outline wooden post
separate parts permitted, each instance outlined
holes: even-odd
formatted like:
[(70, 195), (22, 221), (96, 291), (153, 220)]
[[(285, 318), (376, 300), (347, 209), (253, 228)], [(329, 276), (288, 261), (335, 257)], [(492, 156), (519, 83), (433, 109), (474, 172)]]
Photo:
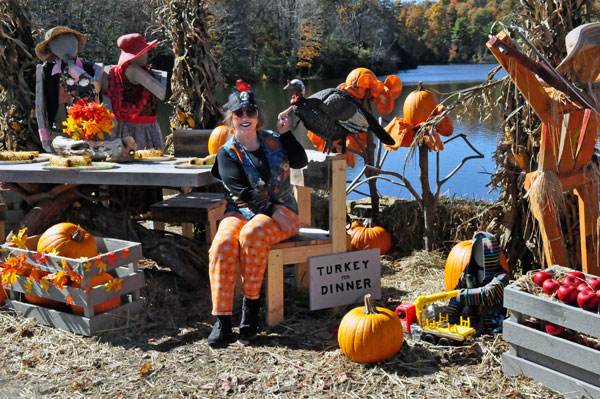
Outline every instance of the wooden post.
[(574, 189), (575, 194), (578, 196), (581, 252), (582, 272), (600, 276), (600, 252), (598, 231), (599, 201), (598, 191), (599, 185), (597, 180), (591, 180), (584, 184)]

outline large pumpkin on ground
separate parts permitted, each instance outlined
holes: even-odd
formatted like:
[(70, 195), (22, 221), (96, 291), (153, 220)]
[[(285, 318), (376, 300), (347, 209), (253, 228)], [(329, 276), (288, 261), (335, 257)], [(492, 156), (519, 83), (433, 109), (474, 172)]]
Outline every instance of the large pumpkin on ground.
[(364, 222), (355, 221), (350, 224), (349, 233), (351, 237), (351, 248), (353, 251), (369, 249), (379, 248), (382, 255), (388, 252), (391, 248), (391, 236), (384, 228), (375, 224), (368, 220)]
[(430, 91), (422, 89), (422, 82), (419, 82), (417, 89), (409, 94), (405, 100), (403, 107), (404, 119), (413, 126), (426, 121), (437, 106), (437, 101), (434, 96)]
[[(120, 306), (121, 302), (120, 296), (116, 297), (101, 303), (94, 306), (94, 314), (96, 315), (102, 313)], [(98, 275), (90, 277), (90, 286), (93, 287), (104, 284), (113, 278), (109, 273), (103, 273)], [(71, 305), (71, 309), (74, 314), (80, 315), (84, 315), (84, 310), (82, 306)], [(81, 287), (80, 283), (72, 282), (71, 285), (75, 287)]]
[(229, 129), (224, 125), (220, 125), (214, 128), (209, 137), (208, 146), (208, 150), (209, 154), (217, 154), (219, 148), (229, 140), (233, 134), (233, 130)]
[(54, 249), (59, 256), (78, 259), (82, 257), (89, 258), (95, 257), (98, 253), (97, 245), (94, 237), (78, 226), (71, 223), (66, 222), (54, 225), (47, 230), (40, 236), (37, 246), (37, 251), (43, 253), (51, 253)]
[[(451, 250), (446, 260), (444, 277), (446, 289), (448, 291), (454, 290), (459, 282), (460, 276), (465, 268), (470, 262), (472, 247), (472, 241), (467, 240), (457, 243)], [(509, 272), (509, 269), (507, 261), (503, 251), (500, 251), (500, 264), (504, 271)]]
[(374, 306), (371, 297), (368, 293), (364, 298), (365, 305), (351, 310), (343, 317), (338, 330), (338, 343), (343, 353), (352, 361), (362, 363), (373, 363), (385, 360), (395, 355), (403, 345), (403, 328), (399, 318), (389, 309)]

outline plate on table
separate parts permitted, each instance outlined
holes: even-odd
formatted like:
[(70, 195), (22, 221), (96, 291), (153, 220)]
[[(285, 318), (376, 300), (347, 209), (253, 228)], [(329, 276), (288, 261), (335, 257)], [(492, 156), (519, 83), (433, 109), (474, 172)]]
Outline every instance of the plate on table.
[(188, 162), (190, 161), (178, 161), (173, 164), (175, 168), (188, 169), (208, 169), (212, 168), (213, 164), (205, 165), (193, 165)]
[(175, 157), (172, 155), (166, 155), (162, 156), (152, 157), (139, 158), (135, 158), (135, 161), (140, 162), (159, 162), (173, 160)]
[(104, 170), (108, 169), (119, 168), (118, 164), (110, 162), (92, 162), (92, 165), (80, 165), (71, 167), (54, 165), (50, 163), (43, 164), (42, 167), (43, 169), (56, 170), (73, 170), (77, 171), (94, 170)]
[(43, 153), (32, 159), (26, 160), (0, 160), (0, 165), (24, 164), (42, 162), (48, 161), (52, 155), (52, 154), (47, 153)]

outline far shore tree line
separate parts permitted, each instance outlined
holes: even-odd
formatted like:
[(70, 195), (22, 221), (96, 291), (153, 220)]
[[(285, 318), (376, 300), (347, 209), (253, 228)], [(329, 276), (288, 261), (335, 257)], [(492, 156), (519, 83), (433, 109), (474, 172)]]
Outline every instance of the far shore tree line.
[[(205, 7), (208, 17), (209, 46), (219, 66), (223, 79), (230, 82), (241, 76), (251, 80), (267, 79), (280, 80), (293, 76), (331, 78), (340, 78), (356, 67), (367, 67), (378, 75), (389, 74), (423, 64), (467, 63), (492, 61), (484, 45), (493, 23), (518, 8), (518, 0), (449, 0), (412, 2), (385, 0), (253, 0), (188, 0), (190, 8)], [(36, 33), (40, 41), (44, 31), (54, 26), (63, 25), (79, 30), (88, 36), (88, 43), (82, 55), (85, 59), (115, 64), (119, 53), (115, 40), (122, 34), (134, 32), (145, 34), (146, 38), (164, 40), (152, 54), (150, 62), (157, 68), (170, 70), (174, 62), (171, 47), (156, 20), (155, 8), (165, 4), (160, 0), (106, 0), (102, 1), (42, 0), (22, 0), (38, 29)]]

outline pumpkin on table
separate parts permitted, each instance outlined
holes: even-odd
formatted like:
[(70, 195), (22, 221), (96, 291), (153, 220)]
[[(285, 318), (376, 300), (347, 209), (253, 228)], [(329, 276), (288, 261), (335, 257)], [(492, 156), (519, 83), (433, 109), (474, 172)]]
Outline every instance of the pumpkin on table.
[(352, 361), (362, 363), (373, 363), (385, 360), (395, 355), (401, 349), (403, 342), (403, 328), (399, 318), (391, 310), (375, 306), (372, 301), (371, 295), (367, 294), (364, 298), (364, 306), (355, 308), (350, 311), (343, 317), (338, 330), (338, 343), (343, 353)]
[[(120, 296), (116, 297), (96, 305), (93, 307), (95, 315), (102, 313), (120, 306), (121, 302)], [(90, 277), (90, 287), (94, 287), (100, 285), (102, 285), (109, 281), (113, 278), (109, 273), (103, 273), (98, 275)], [(84, 310), (82, 306), (71, 305), (71, 309), (74, 314), (80, 315), (84, 315)], [(71, 285), (79, 288), (81, 287), (80, 283), (72, 282)]]
[(379, 248), (381, 256), (382, 255), (388, 252), (391, 248), (391, 237), (388, 231), (372, 222), (369, 218), (363, 222), (357, 221), (352, 222), (349, 229), (349, 233), (351, 237), (351, 247), (352, 251)]
[(77, 259), (82, 257), (89, 258), (95, 257), (98, 253), (98, 249), (95, 239), (86, 231), (80, 227), (71, 223), (65, 222), (54, 225), (47, 230), (40, 236), (37, 246), (37, 251), (43, 253), (48, 253), (53, 252), (57, 255), (64, 257), (73, 258)]

